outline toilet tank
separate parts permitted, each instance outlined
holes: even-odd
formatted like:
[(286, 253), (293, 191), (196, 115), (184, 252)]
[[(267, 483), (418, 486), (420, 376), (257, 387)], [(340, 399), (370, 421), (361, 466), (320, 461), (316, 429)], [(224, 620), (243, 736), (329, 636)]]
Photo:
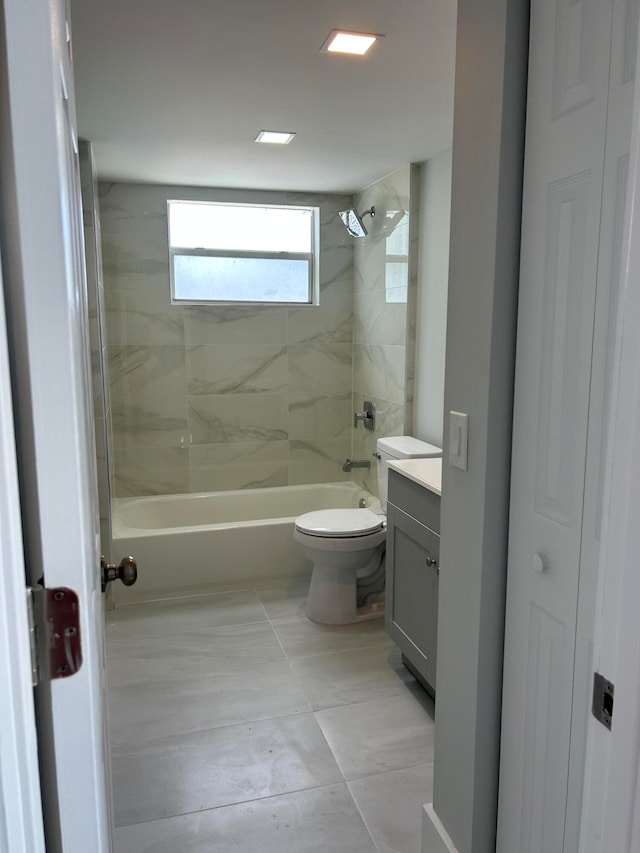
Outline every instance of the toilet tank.
[(377, 440), (378, 464), (377, 468), (378, 484), (378, 494), (382, 510), (386, 513), (387, 507), (388, 462), (401, 459), (436, 457), (442, 457), (442, 449), (413, 437), (409, 436), (391, 436)]

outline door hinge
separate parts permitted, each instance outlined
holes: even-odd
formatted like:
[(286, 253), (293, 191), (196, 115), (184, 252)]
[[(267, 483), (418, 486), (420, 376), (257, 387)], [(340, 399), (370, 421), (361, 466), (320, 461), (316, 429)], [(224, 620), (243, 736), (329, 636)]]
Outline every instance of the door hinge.
[(594, 673), (592, 712), (593, 716), (608, 729), (611, 731), (614, 700), (614, 684), (598, 673)]
[(31, 655), (32, 681), (34, 686), (44, 682), (68, 677), (78, 672), (82, 664), (79, 604), (77, 593), (66, 587), (53, 588), (31, 587), (27, 589)]

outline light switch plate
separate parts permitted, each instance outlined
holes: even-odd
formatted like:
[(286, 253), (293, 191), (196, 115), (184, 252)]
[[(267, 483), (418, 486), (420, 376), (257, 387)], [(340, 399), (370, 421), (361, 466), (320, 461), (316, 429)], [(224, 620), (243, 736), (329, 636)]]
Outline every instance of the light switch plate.
[(450, 411), (449, 426), (449, 461), (450, 465), (466, 471), (468, 458), (468, 414), (454, 411)]

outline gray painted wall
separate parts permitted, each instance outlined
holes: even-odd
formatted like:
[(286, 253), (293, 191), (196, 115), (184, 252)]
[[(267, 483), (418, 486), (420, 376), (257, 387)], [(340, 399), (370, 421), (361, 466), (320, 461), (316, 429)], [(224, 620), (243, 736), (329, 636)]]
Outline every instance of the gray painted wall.
[(420, 183), (419, 261), (417, 305), (416, 360), (414, 415), (414, 433), (418, 438), (442, 447), (445, 363), (446, 329), (449, 259), (451, 199), (452, 150), (448, 149), (422, 164)]
[[(434, 808), (460, 853), (494, 853), (497, 799), (512, 410), (526, 84), (528, 0), (459, 0), (454, 125), (451, 239), (445, 383), (445, 413), (456, 410), (469, 413), (469, 464), (466, 472), (443, 465), (441, 570), (440, 580), (434, 795)], [(445, 460), (448, 442), (445, 434)]]

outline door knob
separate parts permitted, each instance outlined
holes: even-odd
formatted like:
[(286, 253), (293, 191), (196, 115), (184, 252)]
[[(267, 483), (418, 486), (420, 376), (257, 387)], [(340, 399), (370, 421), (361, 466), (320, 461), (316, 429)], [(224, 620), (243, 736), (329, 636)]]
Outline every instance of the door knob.
[(534, 571), (538, 574), (542, 574), (547, 571), (547, 562), (544, 556), (538, 553), (537, 553), (532, 556), (531, 564)]
[(426, 564), (428, 567), (437, 566), (437, 559), (427, 556), (426, 559)]
[(104, 592), (108, 583), (119, 578), (125, 586), (131, 586), (137, 581), (137, 564), (135, 559), (131, 556), (124, 557), (118, 566), (106, 563), (105, 559), (101, 557), (101, 577), (102, 591)]

